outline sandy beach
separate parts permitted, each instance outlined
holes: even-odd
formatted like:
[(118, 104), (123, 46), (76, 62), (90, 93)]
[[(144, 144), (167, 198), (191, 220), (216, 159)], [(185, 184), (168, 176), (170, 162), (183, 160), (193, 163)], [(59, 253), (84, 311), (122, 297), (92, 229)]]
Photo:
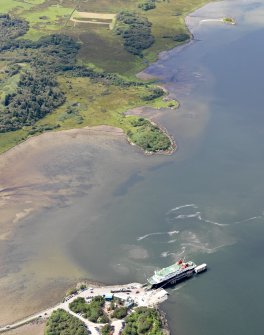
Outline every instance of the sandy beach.
[(11, 330), (7, 333), (10, 335), (43, 335), (44, 333), (45, 326), (45, 322), (40, 322), (38, 323), (33, 323), (25, 325), (14, 330)]
[[(53, 133), (53, 132), (46, 133), (36, 137), (33, 137), (11, 149), (7, 152), (1, 155), (0, 166), (1, 173), (0, 184), (0, 206), (1, 210), (0, 227), (0, 240), (4, 240), (8, 239), (14, 226), (34, 212), (48, 206), (61, 205), (67, 201), (67, 197), (74, 194), (74, 185), (67, 185), (69, 181), (63, 175), (56, 174), (55, 178), (43, 172), (43, 167), (53, 162), (47, 162), (45, 155), (50, 149), (55, 151), (59, 146), (63, 146), (68, 141), (79, 141), (80, 138), (88, 138), (88, 142), (100, 146), (99, 142), (121, 138), (125, 142), (125, 137), (121, 129), (105, 126), (100, 126), (91, 128), (87, 127), (86, 128)], [(56, 190), (56, 197), (54, 197), (54, 187), (59, 183), (64, 183), (64, 185)], [(56, 163), (57, 157), (52, 157), (54, 165)]]

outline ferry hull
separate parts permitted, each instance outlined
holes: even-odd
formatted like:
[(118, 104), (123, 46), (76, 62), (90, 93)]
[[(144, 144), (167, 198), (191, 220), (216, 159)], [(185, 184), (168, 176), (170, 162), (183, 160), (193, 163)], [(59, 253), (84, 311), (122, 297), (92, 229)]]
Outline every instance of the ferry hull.
[(190, 278), (194, 275), (194, 269), (193, 269), (175, 276), (167, 280), (162, 281), (158, 283), (153, 284), (152, 283), (151, 288), (157, 289), (156, 288), (164, 287), (173, 286), (180, 282), (181, 282)]

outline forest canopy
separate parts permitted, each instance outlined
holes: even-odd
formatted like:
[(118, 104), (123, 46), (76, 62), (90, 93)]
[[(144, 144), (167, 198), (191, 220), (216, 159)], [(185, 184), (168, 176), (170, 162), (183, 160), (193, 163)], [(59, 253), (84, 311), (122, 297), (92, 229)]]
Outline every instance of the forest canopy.
[(89, 333), (83, 322), (82, 322), (77, 318), (68, 313), (64, 310), (63, 309), (59, 309), (55, 311), (54, 311), (50, 317), (47, 323), (45, 331), (45, 335), (86, 335)]
[(6, 41), (16, 38), (25, 34), (27, 31), (29, 27), (27, 22), (26, 21), (11, 17), (9, 14), (0, 14), (0, 45)]
[[(13, 40), (1, 43), (2, 56), (7, 55), (9, 59), (15, 58), (11, 67), (7, 68), (5, 74), (16, 88), (11, 91), (9, 90), (2, 98), (0, 109), (0, 132), (14, 131), (23, 127), (32, 125), (37, 121), (65, 102), (65, 98), (64, 94), (59, 87), (56, 77), (57, 73), (66, 67), (70, 67), (74, 65), (76, 60), (76, 56), (80, 46), (70, 37), (63, 35), (52, 35), (42, 38), (35, 42), (24, 40)], [(9, 71), (13, 68), (16, 71)], [(7, 16), (6, 21), (10, 21)], [(12, 29), (10, 25), (8, 29)]]

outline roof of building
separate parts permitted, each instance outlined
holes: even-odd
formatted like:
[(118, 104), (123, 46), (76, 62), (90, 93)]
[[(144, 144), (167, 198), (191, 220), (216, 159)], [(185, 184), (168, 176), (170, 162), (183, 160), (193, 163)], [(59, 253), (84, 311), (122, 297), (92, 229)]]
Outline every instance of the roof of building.
[(105, 294), (105, 299), (112, 299), (113, 298), (113, 294), (109, 293), (107, 294)]

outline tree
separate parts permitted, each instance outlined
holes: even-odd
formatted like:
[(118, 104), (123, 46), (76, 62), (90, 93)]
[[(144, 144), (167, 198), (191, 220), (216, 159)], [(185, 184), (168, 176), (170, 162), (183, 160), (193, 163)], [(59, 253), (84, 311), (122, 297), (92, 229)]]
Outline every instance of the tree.
[(63, 309), (59, 309), (55, 311), (54, 311), (48, 320), (45, 330), (45, 335), (87, 335), (87, 330), (84, 323), (82, 322), (77, 318), (68, 313), (64, 310)]

